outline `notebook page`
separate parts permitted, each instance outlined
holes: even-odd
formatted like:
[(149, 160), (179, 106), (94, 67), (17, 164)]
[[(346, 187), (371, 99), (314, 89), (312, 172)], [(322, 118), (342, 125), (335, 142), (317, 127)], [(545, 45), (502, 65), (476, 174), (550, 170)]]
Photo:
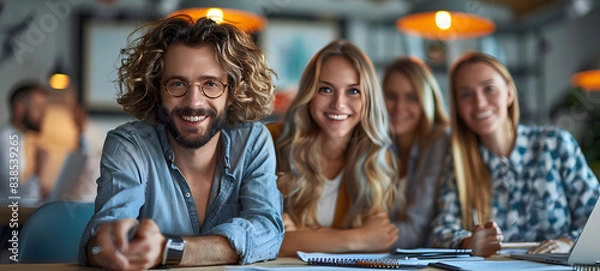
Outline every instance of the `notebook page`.
[(452, 261), (440, 260), (440, 262), (448, 263), (449, 264), (460, 267), (466, 270), (477, 270), (494, 271), (517, 270), (528, 270), (543, 271), (572, 270), (571, 266), (554, 265), (535, 262), (519, 260), (495, 260), (473, 261), (458, 261), (454, 260)]

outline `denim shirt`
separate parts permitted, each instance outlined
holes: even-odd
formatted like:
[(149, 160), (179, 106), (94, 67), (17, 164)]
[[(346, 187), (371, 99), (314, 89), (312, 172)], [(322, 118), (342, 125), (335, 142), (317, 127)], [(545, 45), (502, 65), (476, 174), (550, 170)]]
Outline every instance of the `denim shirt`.
[[(492, 212), (494, 220), (503, 232), (504, 241), (541, 241), (563, 237), (567, 237), (574, 241), (578, 238), (599, 196), (600, 188), (597, 178), (589, 167), (576, 141), (569, 132), (555, 127), (541, 127), (518, 125), (515, 146), (508, 158), (495, 155), (480, 143), (480, 154), (490, 173), (492, 181)], [(439, 200), (441, 212), (434, 221), (433, 245), (443, 247), (457, 247), (464, 238), (471, 236), (472, 232), (462, 229), (460, 206), (451, 161), (449, 162), (450, 174), (442, 186)]]
[[(448, 130), (437, 138), (427, 146), (413, 145), (410, 151), (407, 166), (406, 185), (405, 190), (406, 204), (403, 206), (396, 206), (396, 210), (392, 213), (392, 221), (399, 230), (399, 235), (394, 247), (401, 248), (408, 248), (429, 247), (428, 241), (431, 230), (431, 222), (437, 212), (435, 203), (438, 192), (439, 182), (443, 179), (442, 177), (445, 170), (445, 160), (450, 150), (450, 135)], [(422, 161), (421, 166), (417, 168), (418, 158), (420, 152), (420, 148), (425, 148)], [(395, 152), (397, 152), (397, 147), (393, 146)]]
[(214, 181), (204, 223), (201, 226), (192, 192), (184, 177), (174, 162), (176, 158), (168, 142), (164, 125), (153, 126), (144, 122), (138, 121), (125, 124), (108, 133), (104, 146), (101, 164), (101, 175), (97, 181), (98, 189), (95, 205), (95, 213), (84, 232), (80, 243), (79, 260), (80, 264), (88, 264), (86, 249), (88, 242), (96, 233), (101, 224), (123, 218), (154, 219), (164, 235), (195, 236), (218, 235), (225, 237), (240, 257), (240, 265), (276, 258), (283, 238), (282, 197), (276, 185), (275, 167), (276, 163), (273, 141), (266, 127), (261, 122), (249, 122), (233, 127), (226, 127), (221, 132), (218, 151), (220, 150), (216, 176), (221, 176)]

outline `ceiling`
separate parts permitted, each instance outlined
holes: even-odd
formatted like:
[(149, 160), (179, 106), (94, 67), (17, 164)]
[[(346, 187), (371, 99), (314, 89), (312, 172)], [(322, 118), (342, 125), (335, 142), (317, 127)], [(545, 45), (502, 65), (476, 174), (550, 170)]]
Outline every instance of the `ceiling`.
[(517, 19), (524, 18), (542, 10), (546, 8), (551, 8), (556, 5), (563, 4), (568, 1), (562, 0), (481, 0), (481, 1), (500, 4), (500, 5), (504, 5), (509, 7)]
[[(289, 16), (287, 15), (318, 17), (335, 17), (354, 18), (358, 17), (371, 21), (394, 21), (402, 16), (420, 8), (434, 9), (438, 6), (447, 6), (452, 5), (455, 9), (473, 13), (477, 13), (491, 19), (497, 24), (499, 29), (529, 28), (538, 26), (552, 21), (577, 18), (583, 16), (596, 5), (597, 0), (304, 0), (300, 1), (288, 0), (253, 0), (253, 3), (263, 9), (268, 16)], [(182, 1), (180, 0), (162, 0), (166, 1)]]
[[(300, 0), (210, 0), (211, 4), (223, 3), (227, 1), (253, 5), (256, 8), (262, 9), (267, 16), (296, 16), (314, 18), (360, 18), (364, 20), (378, 22), (393, 22), (402, 16), (410, 13), (419, 8), (434, 9), (438, 6), (451, 4), (469, 13), (477, 13), (493, 20), (496, 24), (499, 30), (529, 29), (555, 21), (566, 20), (582, 17), (593, 8), (600, 6), (597, 0)], [(112, 10), (134, 14), (144, 12), (167, 14), (176, 9), (185, 1), (207, 1), (205, 0), (95, 0), (81, 3), (98, 12), (106, 12)], [(4, 2), (0, 0), (0, 17), (4, 20), (9, 19), (10, 14), (1, 14), (1, 9)]]

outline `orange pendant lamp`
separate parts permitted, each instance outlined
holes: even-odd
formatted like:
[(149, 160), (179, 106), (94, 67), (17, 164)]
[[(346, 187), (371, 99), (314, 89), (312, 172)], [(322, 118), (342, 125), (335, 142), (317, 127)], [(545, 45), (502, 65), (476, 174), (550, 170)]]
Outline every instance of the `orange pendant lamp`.
[(233, 25), (246, 32), (251, 33), (260, 31), (267, 26), (267, 19), (261, 15), (262, 11), (260, 5), (253, 1), (237, 0), (223, 0), (215, 1), (192, 0), (188, 1), (183, 1), (180, 9), (171, 13), (166, 17), (176, 16), (182, 14), (187, 14), (196, 20), (202, 17), (208, 17), (219, 23), (228, 23)]
[(56, 90), (63, 90), (70, 86), (70, 79), (69, 75), (65, 72), (65, 67), (64, 69), (63, 64), (62, 57), (58, 57), (52, 70), (48, 80), (48, 83), (50, 87)]
[[(428, 39), (437, 40), (446, 40), (465, 39), (480, 38), (492, 34), (496, 29), (495, 24), (492, 20), (475, 14), (476, 9), (471, 6), (468, 1), (450, 0), (443, 0), (439, 1), (423, 1), (418, 5), (413, 8), (413, 13), (400, 18), (396, 21), (396, 25), (399, 30), (404, 33)], [(468, 11), (473, 8), (472, 12)]]
[(572, 85), (576, 87), (580, 87), (587, 91), (600, 91), (600, 58), (588, 62), (580, 71), (576, 73), (571, 77), (571, 81)]

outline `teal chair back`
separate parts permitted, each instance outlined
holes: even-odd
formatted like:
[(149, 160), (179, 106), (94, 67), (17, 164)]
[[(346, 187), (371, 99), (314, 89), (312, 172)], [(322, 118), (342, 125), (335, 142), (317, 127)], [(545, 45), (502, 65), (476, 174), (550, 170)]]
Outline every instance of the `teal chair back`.
[(64, 201), (55, 201), (44, 204), (34, 211), (25, 222), (19, 236), (19, 263), (54, 263), (77, 262), (78, 256), (78, 249), (81, 237), (86, 226), (94, 213), (94, 203), (83, 203)]

